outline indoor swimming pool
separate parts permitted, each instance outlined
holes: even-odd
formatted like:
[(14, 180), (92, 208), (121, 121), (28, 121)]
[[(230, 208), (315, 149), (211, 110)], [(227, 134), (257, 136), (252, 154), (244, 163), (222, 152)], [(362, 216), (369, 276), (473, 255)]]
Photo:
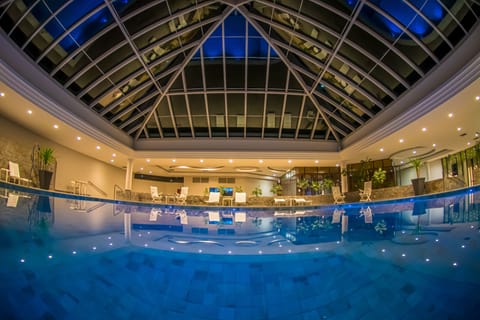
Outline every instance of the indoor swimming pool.
[(480, 300), (480, 187), (421, 197), (378, 202), (348, 203), (343, 205), (265, 208), (259, 207), (217, 207), (160, 205), (123, 202), (52, 193), (1, 183), (0, 188), (0, 280), (1, 284), (0, 319), (326, 319), (472, 319), (477, 317)]

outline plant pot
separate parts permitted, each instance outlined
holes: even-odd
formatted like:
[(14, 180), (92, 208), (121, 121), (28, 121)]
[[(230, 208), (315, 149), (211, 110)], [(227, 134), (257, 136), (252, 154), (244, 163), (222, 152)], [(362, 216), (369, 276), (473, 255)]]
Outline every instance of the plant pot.
[(39, 170), (39, 185), (41, 189), (49, 189), (53, 173), (53, 172), (45, 170)]
[(425, 192), (425, 178), (417, 178), (411, 180), (414, 191), (414, 195), (423, 195)]

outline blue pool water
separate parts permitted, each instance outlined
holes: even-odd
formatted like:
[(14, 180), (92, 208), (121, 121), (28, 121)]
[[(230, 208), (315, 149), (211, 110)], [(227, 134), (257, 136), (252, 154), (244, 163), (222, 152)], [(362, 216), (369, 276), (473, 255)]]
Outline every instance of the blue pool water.
[(341, 206), (266, 208), (241, 208), (156, 206), (133, 203), (103, 202), (99, 199), (76, 198), (40, 191), (36, 191), (0, 184), (0, 319), (306, 319), (476, 319), (480, 300), (480, 187), (439, 195), (393, 201), (348, 204)]

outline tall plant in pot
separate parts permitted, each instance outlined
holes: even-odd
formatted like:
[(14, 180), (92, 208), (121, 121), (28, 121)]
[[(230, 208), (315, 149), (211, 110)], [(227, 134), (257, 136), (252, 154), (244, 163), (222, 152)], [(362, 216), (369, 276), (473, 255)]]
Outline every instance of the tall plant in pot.
[(415, 170), (416, 174), (416, 178), (411, 180), (415, 195), (421, 195), (425, 193), (425, 179), (424, 177), (420, 177), (420, 168), (423, 164), (423, 160), (416, 158), (410, 160), (410, 163)]
[(54, 149), (47, 147), (42, 147), (39, 151), (39, 161), (40, 165), (39, 172), (39, 182), (40, 188), (45, 189), (49, 189), (49, 188), (53, 174), (53, 169), (55, 160), (54, 153)]

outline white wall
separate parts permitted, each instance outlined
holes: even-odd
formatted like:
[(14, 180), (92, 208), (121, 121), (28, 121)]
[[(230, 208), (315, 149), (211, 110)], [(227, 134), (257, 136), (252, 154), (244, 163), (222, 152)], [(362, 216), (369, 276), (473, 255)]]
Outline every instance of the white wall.
[[(20, 164), (21, 175), (28, 177), (32, 166), (31, 157), (33, 146), (37, 144), (53, 148), (57, 162), (57, 166), (54, 189), (61, 191), (72, 191), (72, 180), (90, 181), (107, 194), (106, 197), (113, 198), (113, 188), (116, 183), (123, 188), (125, 183), (125, 170), (113, 166), (82, 154), (39, 136), (32, 132), (7, 119), (0, 117), (0, 166), (5, 168), (9, 160), (17, 162)], [(105, 197), (103, 194), (90, 186), (87, 186), (87, 194)]]

